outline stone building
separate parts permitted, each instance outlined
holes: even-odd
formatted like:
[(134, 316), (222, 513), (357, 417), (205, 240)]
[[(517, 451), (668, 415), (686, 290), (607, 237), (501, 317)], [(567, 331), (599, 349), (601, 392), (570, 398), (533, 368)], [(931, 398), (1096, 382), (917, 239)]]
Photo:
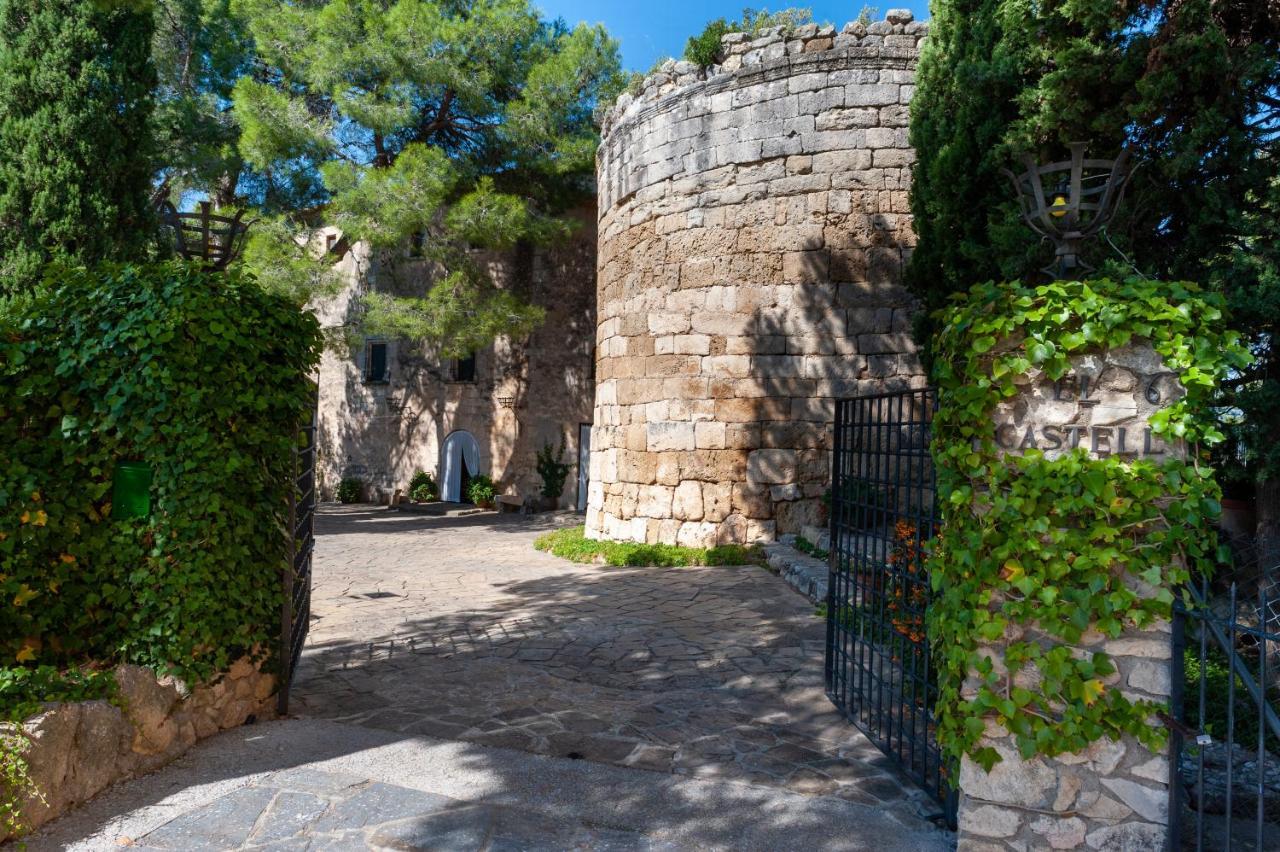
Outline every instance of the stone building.
[(828, 477), (835, 398), (925, 383), (909, 332), (914, 307), (900, 276), (914, 240), (907, 197), (913, 153), (908, 144), (908, 109), (924, 27), (905, 12), (891, 12), (886, 21), (835, 28), (807, 25), (786, 36), (777, 28), (753, 40), (740, 33), (723, 37), (722, 64), (705, 69), (671, 61), (645, 80), (641, 94), (624, 94), (605, 118), (597, 163), (599, 218), (597, 374), (587, 528), (589, 536), (701, 546), (730, 541), (766, 540), (816, 521)]
[[(356, 477), (364, 483), (365, 499), (381, 500), (406, 487), (416, 469), (433, 475), (445, 500), (464, 498), (466, 478), (480, 474), (492, 477), (500, 492), (536, 499), (543, 483), (535, 468), (536, 454), (545, 443), (566, 445), (564, 460), (573, 466), (559, 502), (562, 507), (585, 506), (586, 488), (578, 476), (578, 455), (589, 434), (594, 368), (595, 288), (594, 284), (595, 224), (590, 208), (573, 213), (579, 225), (568, 244), (521, 253), (516, 250), (486, 257), (488, 270), (500, 287), (517, 287), (527, 300), (546, 309), (546, 321), (525, 340), (501, 339), (467, 359), (445, 359), (416, 341), (366, 339), (352, 351), (326, 350), (319, 369), (320, 396), (317, 463), (322, 496), (331, 500), (342, 477)], [(390, 289), (405, 295), (426, 286), (426, 261), (372, 256), (366, 244), (346, 246), (339, 233), (329, 231), (325, 238), (338, 256), (337, 267), (345, 284), (341, 293), (316, 307), (323, 327), (334, 331), (350, 323), (356, 296), (363, 288)]]

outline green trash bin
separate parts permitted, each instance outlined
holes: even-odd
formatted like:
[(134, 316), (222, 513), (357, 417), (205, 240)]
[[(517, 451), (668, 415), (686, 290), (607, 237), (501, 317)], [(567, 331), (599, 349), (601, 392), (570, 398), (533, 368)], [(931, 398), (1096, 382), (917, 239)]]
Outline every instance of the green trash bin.
[(143, 462), (118, 462), (115, 468), (113, 476), (112, 516), (116, 519), (144, 518), (150, 515), (150, 488), (153, 476), (152, 468)]

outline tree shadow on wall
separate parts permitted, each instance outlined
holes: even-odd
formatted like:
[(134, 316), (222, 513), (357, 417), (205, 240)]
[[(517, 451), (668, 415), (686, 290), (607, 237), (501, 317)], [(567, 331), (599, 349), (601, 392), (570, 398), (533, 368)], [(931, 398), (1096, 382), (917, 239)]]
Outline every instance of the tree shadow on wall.
[[(820, 501), (831, 480), (836, 400), (921, 386), (924, 382), (909, 331), (917, 302), (901, 284), (905, 250), (898, 237), (895, 221), (887, 221), (879, 214), (860, 214), (836, 221), (835, 228), (842, 229), (838, 244), (829, 246), (823, 238), (811, 238), (786, 255), (783, 267), (784, 301), (759, 307), (756, 314), (751, 384), (753, 424), (759, 424), (759, 448), (795, 450), (794, 477), (785, 467), (765, 472), (782, 488), (756, 487), (756, 500), (769, 501), (780, 532), (798, 532), (804, 524), (820, 524)], [(794, 481), (797, 490), (784, 488)]]

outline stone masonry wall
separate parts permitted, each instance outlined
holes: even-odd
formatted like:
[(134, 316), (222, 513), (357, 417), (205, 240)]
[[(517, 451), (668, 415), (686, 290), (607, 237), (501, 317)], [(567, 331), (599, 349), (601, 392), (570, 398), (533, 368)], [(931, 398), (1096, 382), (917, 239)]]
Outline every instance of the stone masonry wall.
[(908, 144), (908, 108), (924, 25), (895, 10), (883, 21), (835, 28), (806, 25), (785, 36), (776, 28), (753, 40), (740, 33), (723, 37), (722, 63), (703, 70), (687, 62), (669, 62), (634, 96), (625, 93), (605, 118), (597, 163), (599, 206), (597, 377), (587, 527), (589, 536), (707, 547), (718, 542), (768, 540), (816, 521), (829, 476), (834, 398), (924, 383), (909, 331), (914, 303), (900, 284), (902, 267), (914, 242), (907, 200), (913, 153)]
[[(276, 679), (246, 658), (238, 661), (216, 681), (192, 689), (172, 678), (157, 678), (151, 670), (131, 665), (117, 666), (118, 700), (114, 703), (103, 700), (50, 704), (22, 724), (20, 735), (29, 742), (23, 753), (34, 794), (22, 798), (22, 822), (27, 829), (34, 829), (88, 800), (115, 782), (156, 770), (184, 753), (197, 741), (250, 720), (274, 718)], [(0, 826), (0, 843), (6, 839)]]
[[(366, 382), (363, 373), (363, 352), (326, 348), (319, 370), (319, 432), (317, 461), (323, 498), (332, 499), (342, 476), (356, 476), (366, 484), (366, 499), (379, 501), (406, 487), (415, 470), (427, 471), (440, 483), (444, 441), (453, 431), (466, 430), (476, 438), (480, 451), (480, 472), (493, 478), (500, 492), (537, 498), (543, 484), (535, 469), (536, 453), (546, 443), (566, 442), (564, 461), (572, 466), (559, 504), (572, 506), (576, 498), (578, 424), (590, 423), (593, 380), (595, 222), (588, 210), (577, 211), (578, 229), (568, 243), (522, 256), (513, 251), (477, 257), (500, 286), (520, 286), (526, 298), (546, 309), (546, 321), (523, 341), (504, 337), (477, 353), (476, 373), (473, 381), (455, 381), (450, 363), (417, 341), (388, 340), (388, 381)], [(347, 285), (339, 295), (314, 307), (325, 329), (336, 330), (351, 322), (358, 294), (363, 288), (386, 289), (403, 294), (420, 294), (430, 279), (427, 262), (404, 257), (374, 257), (363, 243), (348, 248), (336, 265)]]
[[(961, 762), (958, 847), (963, 852), (1006, 852), (1030, 849), (1082, 849), (1131, 852), (1155, 852), (1166, 847), (1171, 759), (1166, 751), (1154, 753), (1129, 735), (1117, 740), (1102, 738), (1081, 752), (1021, 761), (1013, 735), (991, 720), (980, 743), (996, 750), (1002, 759), (989, 774), (967, 757)], [(1076, 445), (1096, 457), (1116, 455), (1126, 458), (1183, 459), (1186, 447), (1167, 445), (1147, 432), (1151, 415), (1184, 396), (1181, 386), (1149, 344), (1134, 345), (1072, 358), (1070, 373), (1055, 384), (1035, 366), (1017, 380), (1021, 391), (997, 407), (992, 425), (998, 445), (1011, 456), (1033, 448), (1055, 459)], [(1165, 620), (1141, 629), (1130, 626), (1115, 638), (1090, 629), (1072, 648), (1073, 655), (1085, 659), (1100, 651), (1110, 658), (1117, 670), (1102, 679), (1105, 689), (1120, 691), (1127, 699), (1166, 703), (1170, 696), (1171, 627)], [(1060, 642), (1032, 623), (1011, 626), (1004, 640), (1056, 645)], [(991, 660), (997, 672), (1007, 677), (1002, 642), (979, 646), (979, 656)], [(1012, 684), (1038, 692), (1038, 672), (1029, 668), (1013, 673)], [(1155, 591), (1138, 577), (1126, 576), (1125, 583), (1137, 596), (1150, 597)], [(963, 698), (975, 698), (979, 681), (971, 677), (962, 688)]]

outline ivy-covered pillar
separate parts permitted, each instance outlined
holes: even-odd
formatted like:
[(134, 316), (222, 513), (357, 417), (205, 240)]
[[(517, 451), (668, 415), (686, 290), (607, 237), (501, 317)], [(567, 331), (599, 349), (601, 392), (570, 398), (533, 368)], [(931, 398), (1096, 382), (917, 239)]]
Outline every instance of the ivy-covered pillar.
[(939, 741), (959, 765), (961, 850), (1068, 848), (1163, 850), (1169, 808), (1168, 713), (1171, 605), (1189, 571), (1212, 565), (1219, 490), (1200, 456), (1204, 444), (1221, 439), (1208, 417), (1207, 402), (1216, 382), (1248, 357), (1225, 325), (1219, 301), (1192, 285), (1134, 280), (1063, 282), (1042, 286), (986, 283), (946, 310), (934, 373), (941, 393), (934, 448), (946, 524), (930, 558), (936, 594), (929, 615), (940, 669)]

